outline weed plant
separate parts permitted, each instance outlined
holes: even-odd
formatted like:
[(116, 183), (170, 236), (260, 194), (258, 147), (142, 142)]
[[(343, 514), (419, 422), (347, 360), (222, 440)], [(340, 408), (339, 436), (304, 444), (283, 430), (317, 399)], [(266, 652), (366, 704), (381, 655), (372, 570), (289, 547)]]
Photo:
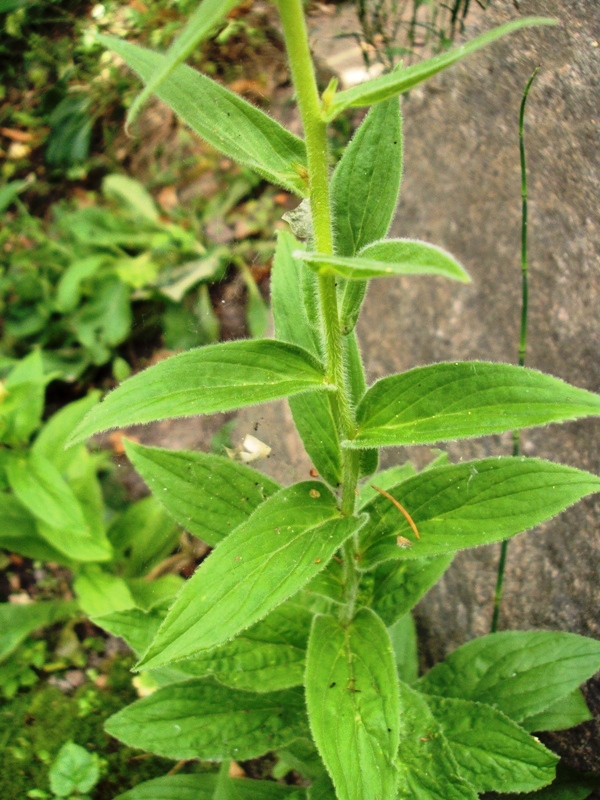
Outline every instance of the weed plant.
[[(539, 524), (600, 487), (599, 477), (565, 466), (519, 455), (454, 464), (439, 460), (419, 474), (409, 462), (377, 472), (379, 447), (427, 444), (497, 433), (599, 414), (600, 397), (528, 368), (480, 361), (442, 363), (419, 367), (366, 385), (355, 327), (369, 279), (401, 274), (430, 274), (464, 282), (469, 276), (450, 254), (420, 241), (386, 238), (398, 197), (402, 167), (402, 134), (399, 95), (475, 50), (526, 25), (547, 24), (549, 19), (519, 19), (441, 56), (338, 92), (334, 81), (319, 97), (308, 45), (301, 0), (279, 0), (278, 5), (305, 138), (301, 139), (216, 82), (180, 64), (237, 3), (233, 0), (203, 0), (166, 56), (121, 40), (102, 38), (148, 85), (131, 109), (131, 121), (152, 91), (170, 105), (194, 130), (226, 155), (302, 198), (292, 233), (280, 233), (271, 277), (275, 338), (215, 344), (172, 357), (131, 378), (93, 408), (73, 433), (72, 443), (109, 428), (229, 410), (287, 396), (297, 428), (315, 467), (315, 479), (285, 487), (247, 466), (211, 454), (171, 451), (128, 443), (127, 453), (156, 496), (179, 522), (214, 548), (169, 608), (134, 609), (95, 618), (100, 625), (128, 640), (139, 657), (136, 668), (156, 690), (108, 719), (105, 730), (127, 744), (179, 761), (200, 759), (222, 762), (216, 775), (171, 774), (126, 792), (124, 798), (177, 798), (290, 797), (331, 800), (392, 800), (396, 798), (471, 800), (484, 793), (544, 793), (555, 778), (557, 759), (531, 732), (565, 728), (590, 717), (578, 686), (600, 667), (600, 643), (571, 633), (544, 631), (500, 632), (466, 643), (423, 676), (418, 675), (412, 607), (446, 570), (458, 550), (507, 539)], [(295, 769), (309, 787), (230, 778), (230, 761), (255, 758), (273, 750), (279, 756), (275, 777)], [(329, 176), (327, 125), (345, 109), (370, 106), (370, 111)], [(586, 796), (590, 785), (560, 776), (551, 797)]]

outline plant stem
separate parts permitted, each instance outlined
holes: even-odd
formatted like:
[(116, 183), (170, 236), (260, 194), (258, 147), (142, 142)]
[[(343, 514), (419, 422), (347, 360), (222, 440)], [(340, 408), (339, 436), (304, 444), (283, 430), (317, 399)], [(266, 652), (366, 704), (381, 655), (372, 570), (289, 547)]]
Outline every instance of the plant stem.
[[(526, 160), (524, 137), (524, 119), (526, 102), (530, 88), (540, 67), (536, 67), (527, 84), (521, 101), (519, 119), (519, 137), (520, 153), (522, 210), (521, 219), (521, 258), (522, 292), (521, 319), (518, 364), (524, 367), (527, 349), (528, 297), (528, 244), (527, 240), (528, 224), (528, 202)], [(491, 628), (493, 634), (497, 629), (502, 598), (504, 578), (508, 547), (508, 540), (501, 542), (501, 550), (498, 568)], [(520, 455), (520, 431), (516, 430), (513, 434), (513, 458)]]
[[(326, 125), (321, 116), (321, 107), (309, 45), (302, 0), (279, 0), (279, 9), (296, 95), (304, 130), (307, 154), (309, 189), (315, 249), (321, 254), (332, 255), (334, 251), (329, 183), (328, 147)], [(337, 388), (332, 400), (340, 434), (344, 439), (354, 436), (354, 422), (345, 379), (341, 331), (335, 277), (321, 274), (318, 279), (323, 338), (326, 361), (327, 380)], [(358, 475), (358, 455), (350, 451), (343, 451), (342, 503), (341, 508), (344, 514), (353, 514), (355, 506), (355, 492)]]

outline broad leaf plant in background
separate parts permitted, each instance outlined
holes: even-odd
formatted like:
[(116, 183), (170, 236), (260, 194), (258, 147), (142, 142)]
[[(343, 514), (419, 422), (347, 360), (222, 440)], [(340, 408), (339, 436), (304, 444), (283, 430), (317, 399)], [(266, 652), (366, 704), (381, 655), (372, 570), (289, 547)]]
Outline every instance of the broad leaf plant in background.
[[(442, 457), (419, 474), (409, 462), (377, 473), (379, 447), (430, 444), (574, 419), (600, 413), (600, 397), (530, 369), (488, 362), (438, 363), (384, 378), (367, 388), (355, 328), (369, 279), (392, 275), (429, 274), (465, 282), (469, 276), (450, 254), (420, 241), (386, 238), (398, 197), (402, 168), (402, 134), (399, 95), (495, 39), (528, 25), (552, 24), (552, 19), (526, 18), (510, 23), (450, 52), (339, 92), (334, 82), (318, 96), (301, 0), (277, 0), (304, 132), (302, 140), (244, 100), (181, 63), (236, 4), (236, 0), (203, 0), (180, 37), (164, 56), (125, 41), (102, 38), (147, 84), (129, 119), (152, 91), (170, 105), (197, 133), (229, 157), (298, 196), (302, 203), (292, 231), (279, 235), (271, 280), (275, 338), (215, 344), (174, 356), (125, 381), (87, 414), (70, 439), (74, 443), (102, 430), (161, 419), (214, 413), (288, 397), (296, 426), (320, 478), (284, 487), (249, 467), (211, 454), (172, 451), (129, 443), (126, 450), (135, 467), (175, 519), (215, 548), (169, 606), (127, 609), (94, 617), (105, 629), (125, 638), (140, 657), (137, 666), (156, 691), (108, 719), (107, 731), (126, 743), (176, 760), (199, 759), (223, 762), (219, 774), (172, 774), (130, 790), (122, 798), (304, 797), (313, 800), (390, 800), (394, 798), (469, 800), (490, 791), (506, 794), (539, 791), (554, 781), (558, 759), (530, 732), (566, 728), (590, 717), (578, 686), (600, 668), (600, 642), (564, 632), (499, 632), (467, 643), (419, 679), (410, 609), (446, 570), (457, 550), (507, 539), (550, 518), (600, 486), (598, 476), (535, 458), (503, 457), (450, 465)], [(307, 788), (230, 778), (228, 761), (255, 758), (273, 750), (277, 755), (276, 777), (294, 768), (306, 778)], [(347, 108), (371, 108), (330, 176), (326, 126)], [(576, 782), (571, 796), (585, 797), (589, 790)]]

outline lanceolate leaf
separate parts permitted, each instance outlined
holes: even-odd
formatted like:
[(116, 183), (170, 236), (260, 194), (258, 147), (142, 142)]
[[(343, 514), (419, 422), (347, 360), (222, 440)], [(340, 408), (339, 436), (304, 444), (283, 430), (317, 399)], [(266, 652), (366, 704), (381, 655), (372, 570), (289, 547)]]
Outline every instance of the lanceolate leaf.
[(521, 28), (536, 25), (557, 25), (556, 19), (529, 17), (512, 21), (444, 54), (413, 65), (405, 69), (399, 69), (341, 92), (336, 95), (324, 113), (324, 118), (328, 121), (333, 119), (346, 108), (368, 106), (405, 92), (466, 56), (502, 37)]
[(492, 706), (465, 700), (426, 696), (427, 703), (438, 721), (458, 764), (461, 775), (480, 793), (488, 791), (509, 792), (529, 792), (549, 784), (554, 778), (558, 757), (506, 716)]
[(348, 626), (342, 626), (334, 616), (317, 616), (314, 622), (307, 655), (306, 696), (310, 724), (314, 739), (334, 783), (338, 800), (375, 800), (395, 797), (397, 774), (393, 764), (398, 742), (400, 712), (396, 671), (390, 639), (382, 622), (370, 609), (362, 608)]
[(372, 108), (346, 149), (333, 174), (331, 190), (336, 238), (336, 252), (341, 256), (354, 256), (362, 247), (386, 236), (394, 214), (399, 194), (402, 170), (402, 128), (399, 101), (395, 98)]
[(138, 784), (134, 789), (119, 795), (115, 800), (284, 800), (305, 800), (307, 791), (299, 787), (288, 786), (271, 781), (253, 780), (242, 778), (231, 778), (213, 773), (194, 773), (190, 774), (173, 774)]
[(493, 458), (430, 469), (403, 482), (387, 492), (410, 514), (420, 534), (418, 540), (401, 511), (386, 497), (379, 495), (362, 509), (370, 514), (370, 519), (361, 533), (359, 565), (365, 570), (388, 559), (409, 559), (437, 555), (504, 539), (526, 530), (554, 516), (589, 493), (600, 491), (600, 478), (579, 470), (534, 458)]
[[(211, 145), (236, 161), (252, 169), (271, 182), (279, 185), (301, 196), (309, 194), (306, 182), (306, 153), (303, 141), (288, 131), (264, 113), (214, 81), (185, 65), (178, 65), (162, 82), (156, 90), (157, 96), (171, 107), (178, 116)], [(98, 40), (121, 57), (145, 81), (152, 81), (155, 75), (169, 67), (168, 57), (122, 40), (98, 35)]]
[(293, 254), (305, 263), (315, 272), (324, 274), (333, 273), (349, 280), (367, 280), (372, 278), (396, 275), (435, 275), (462, 282), (470, 282), (469, 276), (456, 260), (441, 248), (415, 240), (390, 239), (375, 243), (367, 247), (354, 257), (331, 256), (303, 251), (298, 251)]
[(147, 85), (134, 102), (128, 112), (128, 123), (131, 124), (138, 114), (141, 108), (151, 95), (178, 65), (188, 58), (199, 43), (207, 38), (216, 24), (220, 22), (232, 8), (239, 4), (240, 0), (202, 0), (199, 6), (189, 19), (183, 31), (171, 45), (161, 65), (147, 82)]
[(155, 365), (127, 380), (106, 397), (104, 401), (93, 409), (76, 429), (69, 442), (74, 443), (102, 430), (161, 419), (214, 413), (264, 402), (308, 390), (327, 389), (322, 366), (312, 355), (298, 347), (274, 340), (243, 340), (201, 347), (172, 357)]
[(294, 689), (278, 692), (260, 694), (233, 690), (203, 679), (170, 685), (158, 690), (148, 697), (133, 703), (108, 719), (105, 725), (106, 731), (128, 745), (170, 758), (181, 760), (197, 759), (220, 760), (225, 758), (248, 759), (259, 756), (276, 747), (282, 746), (305, 734), (306, 724), (303, 692)]
[(397, 798), (411, 798), (411, 800), (475, 800), (478, 796), (470, 785), (461, 775), (449, 744), (443, 735), (439, 724), (430, 710), (424, 697), (400, 681), (400, 742), (397, 759), (400, 774)]
[(424, 676), (417, 684), (419, 690), (427, 693), (488, 703), (518, 722), (546, 709), (573, 691), (600, 668), (600, 642), (570, 633), (545, 631), (510, 631), (491, 634), (471, 641), (456, 650)]
[(36, 520), (32, 513), (11, 494), (0, 492), (0, 518), (2, 522), (0, 529), (0, 547), (12, 553), (16, 553), (36, 560), (53, 561), (62, 564), (70, 565), (72, 562), (70, 558), (49, 544), (40, 534), (37, 527)]
[(506, 364), (482, 362), (438, 363), (379, 380), (368, 390), (357, 410), (358, 433), (352, 441), (343, 443), (348, 447), (430, 444), (440, 441), (480, 436), (600, 414), (600, 396), (571, 386), (558, 379), (533, 370)]
[(543, 711), (521, 721), (520, 725), (526, 730), (532, 732), (565, 730), (593, 718), (580, 689), (576, 689), (575, 691), (557, 701)]
[[(279, 233), (271, 280), (272, 302), (276, 336), (280, 340), (300, 346), (316, 356), (320, 355), (320, 344), (318, 330), (309, 322), (302, 283), (302, 272), (308, 272), (302, 263), (293, 257), (292, 252), (300, 247), (300, 243), (290, 233)], [(305, 447), (319, 474), (333, 487), (340, 485), (342, 472), (340, 442), (330, 398), (327, 393), (307, 393), (289, 399), (290, 408), (297, 428)], [(315, 276), (309, 273), (312, 283), (316, 281)]]
[(266, 476), (247, 466), (219, 456), (197, 452), (175, 451), (139, 445), (131, 441), (126, 441), (125, 445), (128, 456), (155, 496), (184, 528), (213, 547), (231, 531), (247, 519), (258, 505), (281, 488)]
[(363, 579), (373, 584), (372, 596), (369, 604), (388, 627), (392, 625), (401, 617), (408, 613), (440, 578), (451, 564), (455, 554), (451, 553), (435, 557), (400, 561), (390, 561), (380, 565)]
[(365, 483), (361, 488), (359, 494), (359, 507), (361, 508), (373, 499), (379, 496), (379, 492), (373, 487), (374, 483), (380, 489), (387, 490), (416, 475), (417, 471), (409, 460), (403, 464), (394, 466), (375, 474), (372, 478), (372, 482)]
[(324, 484), (315, 482), (297, 484), (274, 495), (257, 508), (252, 516), (219, 544), (184, 587), (150, 648), (138, 666), (152, 668), (185, 658), (225, 642), (267, 615), (270, 611), (300, 589), (323, 568), (345, 540), (361, 523), (355, 518), (341, 517), (334, 497)]

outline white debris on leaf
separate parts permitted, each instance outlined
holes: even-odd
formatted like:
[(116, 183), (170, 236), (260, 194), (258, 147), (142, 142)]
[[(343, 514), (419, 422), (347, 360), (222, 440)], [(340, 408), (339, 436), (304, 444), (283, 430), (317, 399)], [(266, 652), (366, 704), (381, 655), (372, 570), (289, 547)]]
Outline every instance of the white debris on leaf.
[(247, 464), (260, 460), (269, 456), (271, 452), (271, 448), (259, 439), (249, 434), (248, 433), (240, 445), (234, 449), (225, 448), (228, 455), (232, 460), (240, 461)]

